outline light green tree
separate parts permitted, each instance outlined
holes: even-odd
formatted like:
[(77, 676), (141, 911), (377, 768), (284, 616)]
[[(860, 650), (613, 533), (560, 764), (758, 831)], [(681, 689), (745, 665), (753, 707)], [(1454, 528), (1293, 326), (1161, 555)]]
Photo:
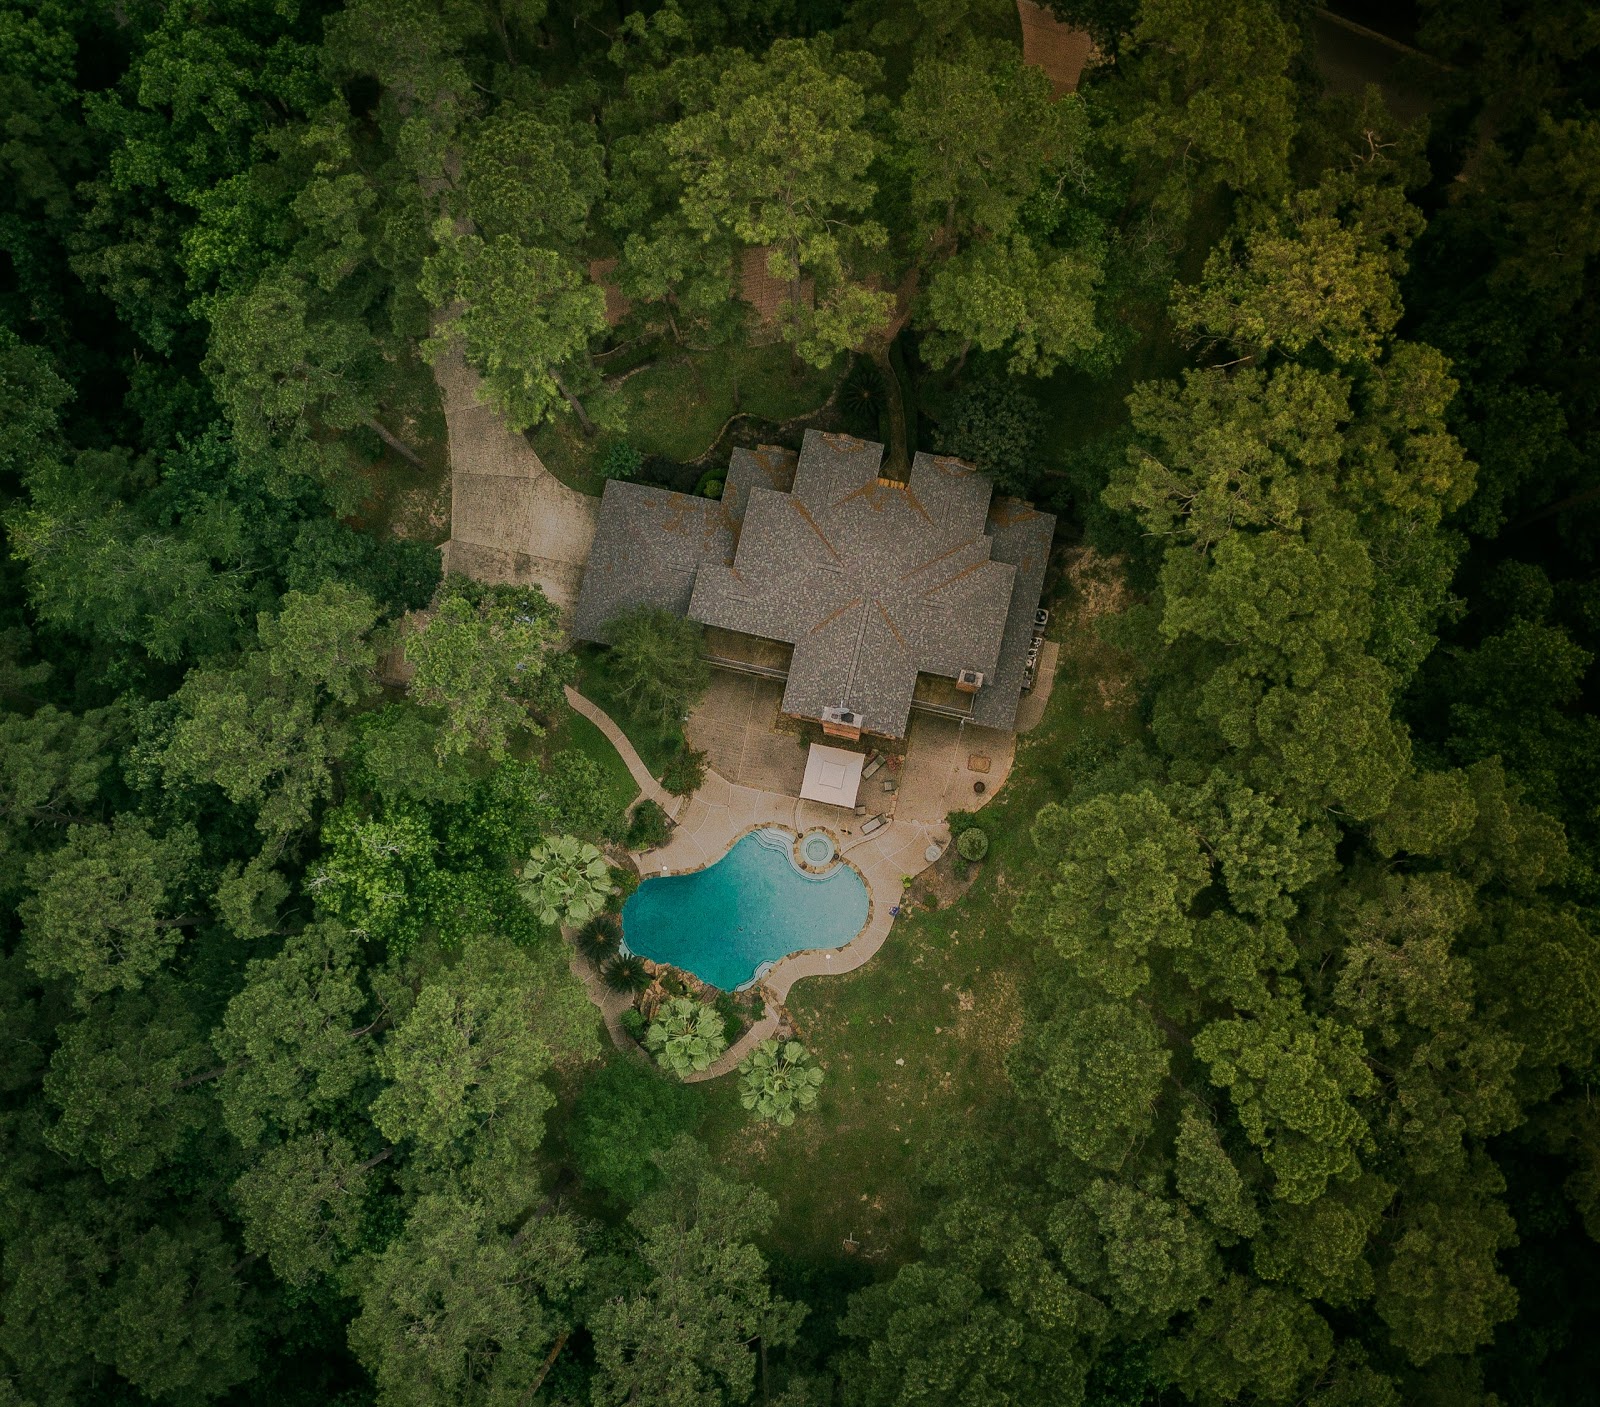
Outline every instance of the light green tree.
[(1154, 949), (1186, 947), (1191, 939), (1190, 905), (1209, 880), (1209, 868), (1195, 831), (1150, 789), (1098, 798), (1070, 807), (1053, 804), (1043, 809), (1035, 825), (1035, 840), (1048, 866), (1048, 878), (1040, 882), (1032, 922), (1085, 979), (1117, 997), (1129, 997), (1150, 981), (1150, 958)]
[(1097, 1000), (1095, 992), (1072, 986), (1050, 1000), (1055, 1012), (1049, 1019), (1030, 1022), (1006, 1057), (1006, 1067), (1013, 1080), (1035, 1098), (1057, 1141), (1071, 1156), (1094, 1167), (1114, 1169), (1122, 1165), (1139, 1142), (1149, 1134), (1171, 1057), (1158, 1029), (1147, 1013), (1128, 1003)]
[(753, 1111), (759, 1119), (772, 1121), (785, 1127), (793, 1124), (797, 1114), (815, 1106), (824, 1071), (812, 1064), (810, 1054), (800, 1041), (767, 1039), (753, 1048), (738, 1067), (741, 1085), (740, 1102), (745, 1109)]
[(595, 846), (569, 835), (559, 835), (537, 842), (520, 872), (519, 893), (544, 924), (582, 926), (602, 910), (608, 897), (615, 891), (607, 861)]
[(544, 1079), (554, 1066), (591, 1059), (598, 1053), (595, 1019), (579, 984), (566, 969), (563, 950), (553, 943), (532, 952), (498, 939), (480, 938), (467, 943), (458, 962), (423, 983), (410, 1010), (385, 1038), (377, 1057), (378, 1070), (389, 1082), (372, 1103), (371, 1119), (388, 1142), (407, 1142), (413, 1160), (439, 1177), (464, 1184), (478, 1202), (497, 1215), (510, 1216), (526, 1198), (525, 1171), (534, 1161), (555, 1096)]
[(1376, 1092), (1376, 1081), (1366, 1063), (1360, 1032), (1334, 1019), (1309, 1015), (1296, 998), (1281, 994), (1263, 1011), (1210, 1023), (1193, 1038), (1194, 1054), (1208, 1066), (1212, 1083), (1229, 1091), (1238, 1121), (1275, 1176), (1274, 1197), (1301, 1205), (1321, 1196), (1330, 1179), (1352, 1177), (1360, 1171), (1359, 1151), (1373, 1144), (1370, 1131), (1357, 1102)]
[(212, 1064), (202, 1021), (175, 979), (163, 975), (130, 990), (99, 999), (90, 1013), (63, 1026), (43, 1082), (45, 1097), (59, 1114), (45, 1132), (45, 1141), (58, 1153), (96, 1167), (109, 1183), (145, 1177), (180, 1156), (186, 1142), (215, 1114), (207, 1092), (190, 1084)]
[(598, 1307), (587, 1322), (594, 1339), (596, 1377), (591, 1396), (596, 1407), (685, 1407), (710, 1401), (746, 1401), (755, 1388), (756, 1345), (775, 1350), (793, 1343), (805, 1309), (772, 1293), (763, 1256), (750, 1241), (769, 1228), (777, 1207), (764, 1193), (729, 1179), (699, 1144), (683, 1137), (654, 1154), (663, 1184), (638, 1204), (628, 1219), (639, 1235), (638, 1255), (643, 1276)]
[(355, 940), (342, 926), (322, 921), (287, 939), (276, 955), (252, 959), (245, 967), (244, 984), (229, 1002), (211, 1042), (225, 1069), (219, 1073), (218, 1092), (227, 1128), (246, 1149), (256, 1147), (272, 1131), (289, 1138), (340, 1107), (373, 1071), (372, 1043), (365, 1039), (390, 1017), (367, 995)]
[(563, 1214), (534, 1215), (514, 1234), (481, 1205), (452, 1192), (425, 1194), (412, 1205), (404, 1230), (371, 1262), (360, 1290), (360, 1312), (348, 1326), (350, 1349), (374, 1377), (382, 1407), (432, 1407), (441, 1402), (501, 1403), (531, 1398), (571, 1327), (567, 1305), (584, 1280), (584, 1256), (578, 1224)]
[(437, 607), (423, 625), (405, 638), (406, 659), (414, 671), (408, 687), (413, 701), (441, 711), (436, 746), (441, 762), (479, 748), (496, 762), (504, 757), (511, 737), (518, 729), (537, 728), (528, 715), (530, 706), (548, 706), (564, 675), (558, 659), (559, 615), (537, 588), (527, 591), (505, 588), (483, 588), (455, 577), (446, 579)]
[[(803, 359), (826, 367), (840, 351), (856, 346), (886, 321), (891, 297), (868, 288), (851, 270), (857, 253), (882, 247), (886, 231), (866, 214), (876, 192), (867, 174), (879, 147), (866, 121), (866, 89), (878, 79), (878, 63), (863, 53), (837, 53), (830, 37), (778, 40), (760, 60), (738, 50), (726, 52), (704, 107), (685, 114), (663, 134), (662, 145), (681, 183), (679, 210), (686, 227), (708, 242), (726, 241), (767, 251), (767, 271), (789, 287), (782, 318), (783, 334)], [(803, 292), (808, 279), (814, 284), (815, 309), (807, 308)]]
[(604, 292), (572, 258), (552, 249), (527, 246), (509, 234), (486, 240), (476, 235), (456, 233), (446, 222), (435, 231), (440, 249), (425, 262), (420, 288), (442, 317), (421, 350), (433, 362), (446, 355), (459, 337), (467, 360), (482, 373), (486, 396), (515, 431), (546, 422), (563, 403), (582, 413), (572, 387), (585, 370), (589, 341), (606, 330)]
[(711, 1006), (688, 997), (673, 997), (661, 1005), (647, 1030), (645, 1044), (663, 1067), (681, 1078), (690, 1073), (706, 1070), (727, 1046), (721, 1018)]
[(301, 1287), (332, 1271), (354, 1249), (361, 1235), (367, 1172), (393, 1154), (391, 1145), (359, 1163), (348, 1141), (339, 1134), (319, 1129), (271, 1147), (235, 1183), (231, 1192), (242, 1222), (245, 1245), (252, 1254), (265, 1254), (277, 1277), (290, 1286)]

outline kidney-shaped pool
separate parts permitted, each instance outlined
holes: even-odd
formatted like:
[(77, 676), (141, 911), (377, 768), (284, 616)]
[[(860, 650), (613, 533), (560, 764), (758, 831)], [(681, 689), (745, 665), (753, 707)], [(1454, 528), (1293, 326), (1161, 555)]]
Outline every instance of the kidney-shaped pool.
[(793, 859), (795, 836), (785, 829), (765, 828), (748, 833), (714, 864), (689, 874), (646, 878), (623, 907), (624, 939), (629, 950), (648, 959), (678, 967), (723, 990), (734, 990), (752, 981), (763, 967), (795, 951), (837, 948), (851, 941), (868, 922), (869, 894), (857, 869), (841, 860), (823, 875), (802, 873)]

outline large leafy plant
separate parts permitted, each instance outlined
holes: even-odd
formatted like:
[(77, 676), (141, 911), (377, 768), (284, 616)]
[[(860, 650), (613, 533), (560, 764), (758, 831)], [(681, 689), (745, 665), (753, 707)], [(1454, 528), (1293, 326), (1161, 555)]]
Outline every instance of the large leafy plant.
[(603, 910), (607, 897), (615, 891), (608, 864), (595, 846), (568, 835), (559, 835), (536, 842), (521, 872), (520, 895), (545, 924), (585, 925)]
[(814, 1106), (824, 1072), (812, 1064), (809, 1051), (797, 1040), (781, 1043), (775, 1039), (768, 1039), (759, 1044), (740, 1064), (741, 1104), (760, 1118), (786, 1126), (795, 1122), (796, 1113)]
[(723, 1020), (713, 1007), (686, 997), (671, 998), (660, 1007), (647, 1032), (645, 1045), (654, 1053), (659, 1065), (681, 1077), (707, 1069), (727, 1046)]

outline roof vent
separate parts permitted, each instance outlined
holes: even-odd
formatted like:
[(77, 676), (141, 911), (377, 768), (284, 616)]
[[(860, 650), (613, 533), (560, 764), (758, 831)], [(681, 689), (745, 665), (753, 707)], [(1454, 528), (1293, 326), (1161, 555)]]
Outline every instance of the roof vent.
[(983, 685), (985, 681), (985, 675), (981, 672), (969, 669), (964, 669), (957, 675), (956, 686), (958, 691), (966, 693), (976, 693)]

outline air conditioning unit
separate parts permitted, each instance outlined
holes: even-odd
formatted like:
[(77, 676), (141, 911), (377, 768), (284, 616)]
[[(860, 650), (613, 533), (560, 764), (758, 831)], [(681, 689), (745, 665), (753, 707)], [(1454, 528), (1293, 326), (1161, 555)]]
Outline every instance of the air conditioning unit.
[(985, 675), (979, 671), (967, 669), (959, 672), (955, 685), (958, 691), (966, 693), (976, 693), (983, 685), (985, 681)]

